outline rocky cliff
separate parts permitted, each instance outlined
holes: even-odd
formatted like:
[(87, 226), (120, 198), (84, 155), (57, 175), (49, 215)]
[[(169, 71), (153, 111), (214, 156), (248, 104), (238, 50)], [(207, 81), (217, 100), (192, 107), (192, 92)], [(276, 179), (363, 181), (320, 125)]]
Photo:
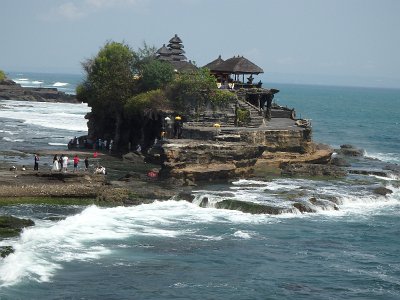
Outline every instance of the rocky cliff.
[(251, 175), (252, 169), (258, 158), (264, 151), (263, 147), (256, 145), (249, 145), (245, 143), (231, 142), (184, 140), (172, 140), (163, 143), (162, 147), (163, 151), (162, 158), (163, 163), (160, 176), (167, 178), (170, 177), (181, 179), (187, 182), (206, 181), (210, 181)]
[(27, 101), (50, 102), (57, 102), (74, 103), (78, 103), (76, 97), (57, 90), (56, 88), (39, 88), (23, 87), (11, 80), (8, 79), (0, 81), (0, 100), (20, 100)]

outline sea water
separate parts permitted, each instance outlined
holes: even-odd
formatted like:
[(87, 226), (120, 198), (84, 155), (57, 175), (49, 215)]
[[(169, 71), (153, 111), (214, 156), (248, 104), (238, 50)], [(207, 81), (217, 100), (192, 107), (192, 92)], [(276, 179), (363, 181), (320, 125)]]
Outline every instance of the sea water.
[[(0, 208), (0, 213), (33, 219), (36, 225), (23, 231), (20, 237), (3, 241), (1, 245), (13, 245), (15, 253), (0, 261), (0, 299), (350, 299), (400, 299), (400, 259), (398, 254), (400, 238), (400, 183), (395, 173), (390, 177), (351, 175), (339, 180), (318, 180), (287, 178), (277, 178), (262, 180), (236, 180), (230, 183), (193, 188), (194, 203), (172, 200), (130, 207), (103, 208), (99, 207), (17, 205)], [(335, 146), (348, 143), (364, 149), (368, 157), (361, 162), (356, 160), (351, 163), (366, 168), (384, 170), (388, 163), (400, 163), (399, 138), (399, 90), (286, 85), (276, 84), (270, 86), (281, 90), (275, 99), (278, 104), (296, 108), (298, 117), (312, 119), (314, 139)], [(0, 115), (1, 123), (11, 125), (0, 134), (15, 141), (2, 140), (0, 146), (11, 151), (21, 151), (19, 138), (32, 147), (57, 147), (57, 136), (63, 139), (85, 132), (83, 117), (88, 110), (84, 105), (67, 108), (51, 104), (46, 109), (38, 103), (25, 102), (33, 107), (23, 107), (21, 103), (2, 101), (0, 107), (7, 106), (8, 115)], [(226, 199), (247, 201), (287, 208), (287, 212), (279, 215), (257, 215), (215, 208), (215, 203)], [(295, 195), (300, 201), (315, 197), (322, 200), (336, 198), (337, 210), (328, 204), (316, 206), (316, 213), (303, 214), (291, 208), (290, 195)], [(64, 115), (58, 117), (60, 123), (54, 122), (52, 115), (63, 112), (75, 120), (76, 129), (62, 127)], [(22, 114), (32, 108), (40, 117), (42, 123), (28, 121)], [(385, 186), (394, 192), (386, 196), (377, 195), (372, 191), (376, 186)], [(26, 138), (39, 130), (47, 133), (37, 140)], [(208, 197), (208, 207), (202, 208), (198, 205), (204, 197)], [(56, 82), (69, 82), (60, 77)], [(26, 79), (34, 81), (39, 76)], [(18, 131), (22, 124), (25, 130)]]

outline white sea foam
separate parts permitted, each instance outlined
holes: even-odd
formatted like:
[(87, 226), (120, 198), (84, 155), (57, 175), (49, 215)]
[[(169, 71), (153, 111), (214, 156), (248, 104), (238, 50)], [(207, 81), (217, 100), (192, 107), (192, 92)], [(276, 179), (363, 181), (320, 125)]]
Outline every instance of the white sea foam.
[(392, 163), (400, 163), (400, 153), (370, 153), (366, 152), (365, 155), (367, 157), (380, 160), (381, 161)]
[(3, 141), (4, 140), (8, 142), (24, 142), (24, 140), (22, 139), (12, 139), (8, 137), (3, 137)]
[(66, 146), (66, 143), (61, 143), (53, 142), (49, 142), (48, 145), (53, 146)]
[[(0, 281), (2, 285), (12, 285), (23, 280), (31, 280), (48, 283), (65, 262), (76, 261), (87, 261), (96, 260), (109, 254), (114, 250), (119, 248), (120, 243), (112, 243), (117, 248), (110, 248), (105, 241), (110, 240), (122, 240), (135, 236), (153, 236), (169, 238), (176, 238), (180, 236), (188, 236), (202, 240), (221, 240), (221, 236), (205, 236), (201, 234), (197, 235), (196, 229), (186, 228), (194, 224), (225, 223), (232, 223), (236, 224), (265, 222), (269, 216), (256, 216), (236, 211), (219, 210), (208, 208), (201, 208), (193, 204), (183, 201), (167, 201), (133, 207), (100, 208), (95, 206), (88, 207), (81, 213), (56, 223), (39, 222), (35, 227), (25, 229), (17, 241), (12, 245), (16, 251), (4, 259), (0, 267)], [(250, 238), (245, 232), (236, 234), (243, 238)]]
[(239, 230), (235, 232), (234, 232), (233, 236), (244, 239), (249, 239), (251, 238), (251, 234), (247, 232)]
[(69, 83), (59, 82), (54, 83), (52, 86), (57, 87), (63, 87), (69, 85)]
[(17, 133), (12, 131), (6, 130), (0, 130), (0, 133), (6, 133), (12, 135), (18, 134)]
[(87, 120), (83, 117), (91, 109), (85, 104), (52, 103), (42, 102), (35, 102), (28, 105), (24, 101), (4, 100), (0, 102), (3, 105), (10, 109), (0, 110), (0, 118), (4, 118), (22, 120), (27, 124), (37, 125), (49, 128), (64, 129), (74, 131), (87, 131)]

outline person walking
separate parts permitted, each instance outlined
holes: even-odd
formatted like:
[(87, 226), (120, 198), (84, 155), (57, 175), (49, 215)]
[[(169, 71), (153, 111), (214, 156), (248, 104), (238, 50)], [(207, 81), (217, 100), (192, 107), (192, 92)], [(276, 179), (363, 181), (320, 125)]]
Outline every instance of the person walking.
[(77, 154), (76, 154), (73, 159), (74, 167), (73, 172), (79, 171), (78, 170), (78, 165), (80, 160)]
[(35, 154), (34, 161), (34, 170), (38, 171), (39, 163), (39, 161), (40, 159), (38, 154)]

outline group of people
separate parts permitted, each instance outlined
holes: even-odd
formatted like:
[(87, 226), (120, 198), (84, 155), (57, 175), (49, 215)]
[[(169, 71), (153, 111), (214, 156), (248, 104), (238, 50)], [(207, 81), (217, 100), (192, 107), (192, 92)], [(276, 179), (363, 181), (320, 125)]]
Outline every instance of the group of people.
[[(60, 157), (56, 154), (53, 159), (52, 169), (50, 170), (54, 171), (67, 172), (68, 168), (69, 160), (68, 156), (62, 154)], [(77, 172), (80, 160), (80, 158), (76, 154), (73, 158), (73, 172)], [(85, 157), (84, 162), (85, 167), (85, 171), (87, 171), (89, 167), (89, 161), (88, 157)]]
[[(66, 173), (68, 171), (69, 161), (69, 157), (63, 154), (59, 156), (56, 154), (53, 158), (52, 166), (51, 171), (54, 172), (62, 172)], [(73, 162), (73, 172), (78, 172), (80, 160), (79, 156), (76, 153), (72, 160)], [(94, 171), (95, 174), (107, 174), (105, 167), (101, 166), (98, 164)], [(34, 159), (34, 170), (39, 171), (39, 164), (40, 158), (38, 154), (35, 154)], [(89, 159), (87, 155), (84, 160), (84, 171), (89, 171)], [(94, 151), (93, 157), (97, 160), (98, 153)], [(17, 168), (13, 166), (10, 171), (14, 170), (14, 172)], [(25, 170), (25, 166), (23, 166), (21, 170)]]

